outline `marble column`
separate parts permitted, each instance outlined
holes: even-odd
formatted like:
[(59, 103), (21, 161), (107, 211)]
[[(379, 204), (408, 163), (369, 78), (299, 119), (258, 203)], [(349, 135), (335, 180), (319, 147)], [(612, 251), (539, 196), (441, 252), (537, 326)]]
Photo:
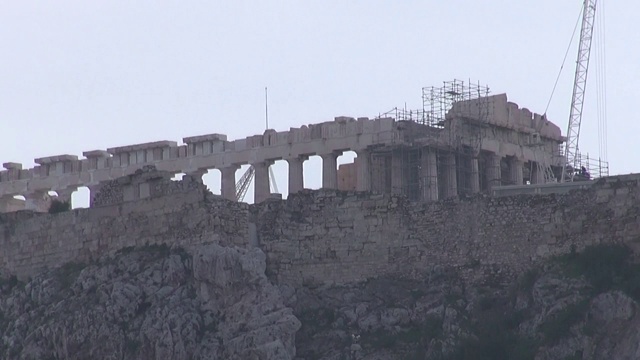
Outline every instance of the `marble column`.
[(259, 203), (268, 199), (270, 195), (269, 170), (269, 166), (274, 162), (272, 161), (264, 161), (266, 162), (253, 163), (252, 165), (254, 168), (255, 173), (254, 180), (254, 202), (255, 204)]
[(470, 187), (471, 193), (480, 193), (480, 184), (479, 169), (478, 158), (479, 154), (475, 152), (472, 156), (470, 160)]
[(422, 199), (425, 201), (438, 201), (438, 179), (436, 150), (428, 148), (423, 148), (421, 152), (421, 169)]
[(457, 187), (456, 166), (456, 161), (455, 154), (451, 153), (443, 154), (444, 166), (444, 194), (446, 198), (454, 197), (458, 195)]
[(396, 194), (402, 194), (403, 190), (403, 164), (402, 153), (399, 151), (393, 151), (391, 155), (391, 193)]
[(233, 201), (237, 201), (236, 186), (236, 172), (240, 167), (237, 165), (232, 165), (218, 169), (221, 171), (221, 194), (223, 198)]
[(303, 190), (304, 188), (304, 179), (303, 164), (308, 158), (308, 156), (298, 156), (298, 157), (287, 159), (286, 160), (289, 166), (288, 173), (288, 190), (289, 194), (293, 194)]
[(356, 152), (357, 153), (356, 164), (357, 175), (356, 180), (356, 191), (372, 191), (371, 174), (371, 154), (369, 150), (364, 149)]
[(321, 154), (323, 161), (322, 186), (322, 188), (329, 189), (337, 189), (337, 158), (341, 153), (333, 152), (329, 154)]
[(487, 158), (487, 168), (486, 170), (487, 182), (490, 189), (494, 187), (502, 185), (501, 162), (501, 157), (496, 154), (490, 154)]
[(523, 161), (514, 156), (510, 158), (509, 164), (510, 176), (510, 180), (511, 184), (516, 185), (523, 185), (523, 168), (524, 164)]
[(544, 174), (545, 170), (539, 162), (533, 162), (532, 160), (531, 165), (532, 163), (531, 176), (531, 183), (534, 184), (543, 184), (545, 180), (545, 178)]

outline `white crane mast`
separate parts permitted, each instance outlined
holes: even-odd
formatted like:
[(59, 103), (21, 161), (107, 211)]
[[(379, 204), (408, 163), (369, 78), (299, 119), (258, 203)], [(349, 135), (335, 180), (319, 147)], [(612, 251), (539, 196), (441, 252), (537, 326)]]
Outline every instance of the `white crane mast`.
[[(562, 171), (561, 182), (568, 181), (572, 181), (578, 164), (579, 138), (583, 107), (586, 88), (591, 46), (592, 42), (595, 18), (597, 0), (584, 0), (582, 22), (579, 45), (572, 100), (567, 135), (564, 154), (565, 158)], [(570, 172), (566, 170), (568, 166), (571, 166)]]

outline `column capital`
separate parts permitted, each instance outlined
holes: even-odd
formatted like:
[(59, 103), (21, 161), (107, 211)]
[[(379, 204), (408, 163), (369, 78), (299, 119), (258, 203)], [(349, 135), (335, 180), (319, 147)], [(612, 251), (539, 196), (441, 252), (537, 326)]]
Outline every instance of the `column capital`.
[(342, 150), (332, 150), (331, 152), (322, 154), (318, 154), (324, 159), (326, 156), (327, 158), (332, 157), (336, 158), (342, 155), (345, 152)]
[(265, 160), (252, 162), (249, 163), (250, 165), (255, 167), (258, 166), (264, 166), (268, 167), (274, 164), (276, 160), (270, 159)]
[(208, 172), (208, 169), (198, 169), (194, 170), (189, 170), (184, 173), (188, 175), (195, 174), (203, 175)]
[(297, 156), (290, 157), (283, 159), (286, 161), (289, 163), (290, 163), (293, 161), (299, 161), (303, 162), (309, 159), (309, 155), (299, 155)]
[(225, 172), (225, 173), (230, 171), (234, 172), (241, 168), (241, 165), (235, 164), (230, 164), (228, 165), (222, 166), (217, 168), (221, 173)]
[(21, 163), (9, 162), (7, 162), (2, 164), (5, 169), (10, 170), (22, 170), (23, 166)]
[(526, 162), (524, 158), (519, 156), (514, 155), (510, 157), (510, 161), (518, 163), (524, 163)]

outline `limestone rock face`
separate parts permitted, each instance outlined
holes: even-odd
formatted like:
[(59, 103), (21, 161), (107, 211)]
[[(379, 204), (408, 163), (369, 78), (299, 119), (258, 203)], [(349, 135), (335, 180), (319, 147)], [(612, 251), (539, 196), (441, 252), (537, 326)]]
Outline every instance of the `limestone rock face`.
[(265, 256), (261, 251), (226, 248), (215, 245), (206, 245), (189, 251), (171, 250), (165, 247), (148, 247), (138, 250), (126, 249), (119, 254), (101, 259), (95, 264), (87, 266), (69, 264), (60, 269), (40, 275), (25, 284), (5, 283), (0, 294), (0, 359), (292, 359), (295, 355), (295, 334), (301, 325), (290, 308), (285, 307), (279, 292), (264, 276)]
[(557, 269), (540, 269), (536, 275), (528, 279), (504, 282), (499, 278), (483, 277), (484, 284), (466, 284), (455, 272), (425, 276), (424, 282), (398, 278), (370, 280), (356, 285), (336, 286), (309, 286), (296, 289), (281, 285), (287, 304), (293, 306), (302, 326), (296, 337), (298, 356), (302, 359), (368, 359), (507, 359), (530, 360), (580, 359), (584, 360), (640, 359), (640, 317), (638, 313), (638, 302), (622, 291), (614, 290), (595, 292), (587, 280), (582, 277), (567, 276)]
[[(88, 265), (68, 264), (59, 269), (44, 273), (25, 283), (0, 279), (0, 359), (238, 359), (343, 360), (432, 359), (436, 360), (489, 359), (545, 360), (568, 359), (596, 360), (621, 359), (640, 359), (640, 277), (640, 265), (611, 255), (602, 259), (574, 256), (535, 268), (516, 279), (501, 274), (500, 268), (484, 267), (471, 263), (466, 268), (435, 266), (416, 279), (403, 276), (370, 278), (366, 281), (341, 284), (309, 283), (298, 285), (271, 282), (267, 277), (265, 254), (260, 250), (204, 245), (185, 250), (160, 246), (126, 249)], [(592, 254), (606, 253), (606, 249), (596, 249)], [(474, 271), (474, 277), (465, 276), (464, 271)]]

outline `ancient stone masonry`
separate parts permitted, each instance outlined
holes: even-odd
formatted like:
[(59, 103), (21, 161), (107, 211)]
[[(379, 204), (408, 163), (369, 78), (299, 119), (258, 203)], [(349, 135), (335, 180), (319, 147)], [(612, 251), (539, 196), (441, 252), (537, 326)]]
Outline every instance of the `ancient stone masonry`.
[(578, 250), (588, 245), (604, 242), (626, 243), (635, 247), (640, 235), (638, 178), (625, 179), (621, 177), (603, 180), (588, 190), (581, 190), (566, 195), (520, 196), (491, 198), (480, 195), (470, 198), (418, 204), (409, 202), (403, 197), (346, 192), (302, 193), (282, 202), (274, 201), (251, 207), (254, 217), (258, 219), (260, 244), (268, 256), (268, 268), (280, 282), (293, 284), (334, 282), (339, 283), (355, 282), (382, 275), (400, 273), (411, 277), (422, 278), (436, 267), (453, 266), (466, 271), (471, 277), (478, 268), (496, 265), (505, 271), (517, 274), (539, 260), (554, 255), (569, 252), (573, 245)]
[[(165, 195), (108, 205), (107, 197), (102, 197), (106, 202), (101, 206), (89, 209), (80, 209), (50, 215), (30, 212), (17, 212), (0, 215), (0, 273), (7, 272), (23, 276), (31, 276), (46, 268), (52, 268), (68, 262), (87, 262), (103, 253), (111, 253), (126, 247), (159, 244), (186, 246), (210, 243), (215, 243), (225, 246), (248, 247), (247, 204), (228, 201), (203, 189), (193, 188), (190, 179), (175, 183), (167, 180), (164, 186), (168, 189)], [(122, 192), (112, 188), (111, 194), (122, 194)], [(126, 180), (121, 189), (131, 185)]]
[[(24, 277), (72, 261), (88, 261), (100, 255), (127, 247), (149, 244), (171, 244), (186, 246), (208, 243), (245, 247), (258, 246), (267, 254), (267, 270), (279, 283), (295, 285), (305, 283), (349, 283), (387, 274), (399, 273), (418, 278), (441, 266), (453, 266), (465, 270), (471, 276), (480, 267), (499, 266), (507, 275), (518, 273), (538, 260), (600, 242), (624, 243), (637, 248), (640, 236), (638, 176), (621, 176), (601, 179), (590, 188), (563, 195), (513, 196), (493, 198), (482, 195), (423, 203), (410, 202), (405, 196), (362, 192), (343, 192), (334, 190), (302, 191), (286, 200), (270, 200), (252, 206), (227, 200), (191, 186), (192, 180), (184, 180), (169, 186), (165, 195), (54, 214), (23, 212), (0, 214), (0, 271)], [(139, 180), (134, 177), (120, 185), (124, 188)], [(152, 173), (140, 173), (140, 177), (148, 177)]]
[(148, 198), (163, 197), (171, 194), (189, 192), (196, 190), (203, 192), (207, 192), (207, 187), (201, 182), (191, 176), (187, 175), (183, 178), (183, 181), (170, 181), (172, 176), (170, 173), (159, 171), (153, 165), (147, 165), (133, 174), (105, 183), (92, 200), (92, 206), (118, 205), (124, 202)]
[[(36, 166), (26, 170), (19, 163), (3, 163), (5, 170), (0, 171), (0, 213), (24, 209), (46, 211), (48, 192), (55, 191), (60, 200), (70, 201), (72, 193), (80, 187), (88, 187), (93, 206), (97, 193), (111, 181), (133, 174), (144, 166), (152, 166), (170, 176), (184, 172), (200, 183), (208, 169), (218, 169), (221, 173), (221, 195), (228, 200), (236, 200), (236, 170), (248, 163), (255, 169), (254, 193), (256, 204), (270, 198), (268, 168), (275, 160), (286, 160), (289, 164), (289, 194), (304, 190), (303, 163), (311, 155), (322, 156), (322, 187), (326, 189), (344, 188), (406, 195), (413, 199), (431, 201), (470, 192), (477, 193), (502, 184), (520, 185), (525, 181), (537, 182), (541, 179), (530, 174), (534, 164), (553, 162), (559, 144), (564, 141), (559, 128), (542, 117), (507, 101), (505, 94), (487, 98), (487, 114), (476, 114), (468, 109), (477, 109), (473, 102), (459, 102), (452, 108), (443, 122), (437, 125), (386, 118), (375, 119), (338, 117), (333, 121), (310, 125), (279, 132), (272, 130), (243, 139), (228, 141), (226, 135), (213, 134), (183, 138), (183, 146), (174, 141), (160, 141), (84, 152), (84, 160), (74, 155), (59, 155), (35, 159)], [(121, 190), (127, 193), (103, 195), (123, 200), (148, 197), (153, 186), (141, 184)], [(358, 161), (342, 173), (337, 170), (336, 157), (350, 150), (357, 153)], [(15, 196), (23, 196), (25, 200), (16, 201)], [(475, 128), (482, 128), (482, 134), (476, 132)], [(158, 180), (148, 177), (149, 183)]]

